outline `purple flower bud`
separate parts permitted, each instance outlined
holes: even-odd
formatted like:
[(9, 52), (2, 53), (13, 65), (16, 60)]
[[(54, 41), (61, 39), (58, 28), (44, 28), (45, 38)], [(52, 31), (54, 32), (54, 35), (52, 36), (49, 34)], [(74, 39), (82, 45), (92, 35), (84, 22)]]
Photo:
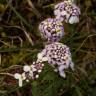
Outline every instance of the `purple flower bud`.
[(64, 27), (62, 23), (58, 20), (54, 18), (49, 18), (45, 20), (40, 23), (39, 28), (39, 29), (41, 33), (42, 37), (46, 38), (47, 40), (53, 42), (60, 41), (60, 40), (64, 35)]

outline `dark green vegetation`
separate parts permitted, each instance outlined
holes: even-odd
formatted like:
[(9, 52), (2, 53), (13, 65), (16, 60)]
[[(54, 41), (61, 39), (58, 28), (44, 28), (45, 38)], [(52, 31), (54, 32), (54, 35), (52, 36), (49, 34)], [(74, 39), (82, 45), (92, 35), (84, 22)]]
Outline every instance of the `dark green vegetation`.
[(64, 23), (66, 35), (61, 41), (62, 43), (66, 44), (71, 47), (70, 48), (72, 53), (72, 57), (75, 64), (75, 70), (74, 72), (69, 69), (65, 71), (67, 75), (66, 79), (61, 78), (58, 74), (53, 71), (51, 67), (47, 64), (45, 66), (43, 71), (40, 75), (39, 79), (35, 81), (30, 81), (28, 84), (24, 83), (24, 86), (21, 88), (19, 88), (15, 80), (10, 76), (6, 73), (13, 73), (22, 71), (21, 69), (23, 65), (27, 64), (31, 64), (33, 60), (36, 60), (36, 54), (41, 51), (44, 47), (45, 41), (41, 39), (38, 29), (38, 24), (43, 20), (48, 17), (54, 17), (53, 12), (53, 8), (54, 4), (61, 0), (30, 0), (33, 2), (29, 2), (29, 0), (0, 0), (0, 96), (96, 96), (96, 1), (94, 0), (77, 0), (77, 3), (81, 10), (80, 22), (77, 24), (69, 25), (71, 24), (66, 24)]

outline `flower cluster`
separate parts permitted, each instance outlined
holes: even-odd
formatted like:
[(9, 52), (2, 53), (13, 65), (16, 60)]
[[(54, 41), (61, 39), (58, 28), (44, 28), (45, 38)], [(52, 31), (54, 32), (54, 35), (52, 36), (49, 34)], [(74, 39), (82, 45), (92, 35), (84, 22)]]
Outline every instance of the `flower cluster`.
[(59, 71), (60, 76), (65, 77), (64, 69), (66, 69), (70, 67), (71, 67), (72, 70), (74, 70), (74, 65), (71, 59), (71, 55), (69, 47), (63, 44), (58, 42), (53, 42), (55, 43), (52, 43), (48, 45), (46, 45), (44, 49), (38, 54), (38, 60), (43, 61), (45, 57), (46, 59), (47, 57), (46, 61), (47, 60), (49, 64), (53, 66), (55, 69), (55, 70)]
[(48, 18), (43, 21), (39, 24), (39, 30), (41, 33), (42, 37), (46, 38), (47, 40), (52, 42), (56, 42), (60, 41), (60, 40), (64, 35), (64, 27), (62, 21), (66, 21), (64, 22), (72, 24), (74, 23), (78, 23), (79, 21), (79, 16), (81, 13), (79, 7), (77, 6), (76, 5), (73, 1), (74, 0), (64, 0), (64, 1), (59, 3), (54, 6), (54, 12), (55, 18)]
[(64, 71), (70, 67), (73, 71), (74, 69), (74, 63), (72, 62), (70, 49), (69, 48), (68, 46), (58, 42), (64, 35), (64, 27), (62, 21), (64, 21), (71, 24), (79, 22), (80, 9), (74, 4), (73, 0), (65, 0), (62, 2), (57, 4), (54, 8), (54, 12), (55, 18), (50, 18), (46, 19), (39, 24), (39, 29), (41, 33), (42, 37), (46, 38), (46, 39), (51, 42), (47, 45), (45, 47), (41, 52), (37, 54), (37, 61), (33, 62), (32, 65), (26, 65), (23, 67), (23, 71), (25, 71), (21, 74), (17, 73), (14, 74), (14, 78), (18, 80), (19, 80), (19, 86), (22, 86), (22, 83), (24, 80), (28, 82), (30, 79), (34, 80), (39, 77), (39, 73), (41, 73), (44, 66), (43, 62), (44, 63), (46, 60), (54, 69), (54, 71), (59, 72), (59, 75), (64, 78), (66, 77), (66, 76)]
[(31, 64), (33, 65), (26, 65), (23, 67), (23, 71), (25, 71), (21, 74), (19, 73), (15, 73), (14, 76), (15, 79), (19, 80), (19, 86), (22, 87), (22, 82), (25, 80), (27, 82), (32, 79), (33, 80), (38, 78), (40, 73), (41, 73), (44, 66), (44, 64), (42, 62), (36, 61)]
[(55, 5), (54, 10), (54, 14), (56, 17), (56, 19), (59, 19), (61, 21), (65, 21), (67, 23), (73, 24), (74, 23), (78, 23), (79, 21), (79, 15), (81, 14), (80, 11), (79, 7), (75, 6), (77, 5), (68, 1), (70, 0), (63, 0), (65, 1), (58, 3), (59, 4)]
[(60, 40), (64, 35), (64, 28), (62, 23), (58, 20), (54, 18), (49, 18), (45, 20), (40, 23), (39, 28), (39, 29), (41, 33), (42, 37), (45, 37), (48, 41), (57, 42), (55, 41), (60, 41)]

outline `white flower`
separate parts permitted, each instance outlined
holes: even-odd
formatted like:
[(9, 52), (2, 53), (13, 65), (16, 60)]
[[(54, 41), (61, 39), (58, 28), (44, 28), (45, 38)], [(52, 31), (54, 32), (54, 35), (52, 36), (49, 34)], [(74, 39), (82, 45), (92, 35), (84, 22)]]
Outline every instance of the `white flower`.
[(26, 65), (23, 67), (23, 69), (25, 72), (29, 72), (30, 70), (30, 66)]
[(43, 56), (41, 55), (43, 54), (39, 53), (37, 55), (38, 60), (42, 61)]
[(27, 79), (26, 78), (25, 73), (19, 74), (20, 73), (15, 73), (14, 76), (15, 79), (19, 80), (19, 86), (22, 87), (22, 84), (23, 80)]
[(21, 74), (17, 73), (15, 73), (14, 76), (15, 79), (19, 79), (21, 76)]
[(41, 73), (42, 71), (43, 70), (38, 70), (38, 73)]
[(61, 77), (65, 78), (66, 76), (64, 70), (66, 66), (62, 65), (58, 67), (59, 73)]
[(72, 16), (69, 18), (69, 22), (70, 24), (77, 23), (79, 22), (79, 18), (76, 16)]
[(42, 67), (44, 67), (44, 64), (42, 64)]
[(21, 74), (22, 80), (25, 80), (26, 78), (25, 72)]
[(25, 72), (29, 72), (29, 76), (33, 78), (34, 78), (33, 73), (34, 72), (38, 70), (34, 67), (37, 67), (34, 65), (29, 65), (31, 66), (25, 65), (23, 68), (23, 69)]
[(36, 75), (36, 78), (39, 78), (39, 75)]
[(48, 61), (48, 58), (47, 57), (43, 57), (42, 60), (43, 61)]
[(33, 71), (33, 72), (38, 70), (34, 67), (36, 66), (34, 65), (29, 66), (31, 67), (31, 71)]
[(38, 59), (38, 61), (48, 61), (48, 58), (47, 57), (43, 57), (42, 53), (38, 53), (37, 57)]
[(29, 82), (28, 78), (26, 81), (27, 82)]
[(60, 10), (54, 10), (54, 15), (58, 15), (57, 14), (59, 15), (60, 14)]
[(69, 14), (65, 11), (62, 11), (61, 14), (64, 15)]
[(24, 68), (25, 73), (26, 72), (29, 72), (29, 76), (33, 78), (34, 78), (33, 73), (34, 72), (38, 70), (35, 68), (35, 65), (29, 65), (31, 66), (26, 65)]

